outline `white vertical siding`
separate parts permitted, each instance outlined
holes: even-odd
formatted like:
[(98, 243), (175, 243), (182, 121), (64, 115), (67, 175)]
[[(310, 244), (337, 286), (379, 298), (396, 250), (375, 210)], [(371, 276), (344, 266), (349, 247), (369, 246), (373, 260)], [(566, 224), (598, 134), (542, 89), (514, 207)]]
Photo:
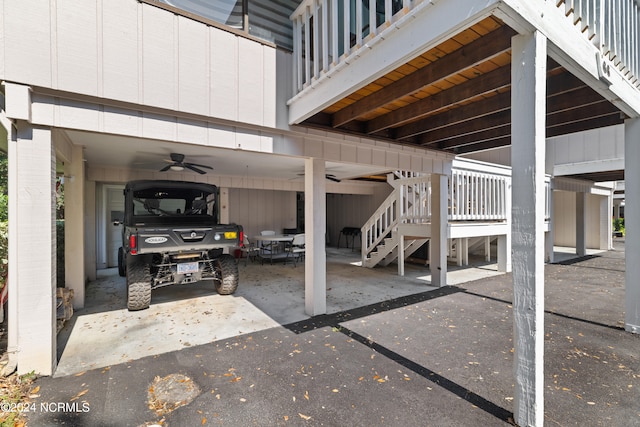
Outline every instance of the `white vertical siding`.
[(179, 91), (178, 110), (206, 115), (208, 114), (209, 75), (208, 71), (209, 65), (209, 57), (203, 53), (209, 52), (209, 34), (207, 27), (186, 18), (178, 18), (178, 85)]
[[(328, 240), (327, 244), (330, 246), (337, 246), (340, 230), (345, 227), (362, 227), (370, 217), (391, 192), (393, 188), (384, 182), (375, 187), (374, 195), (327, 194), (327, 228)], [(360, 247), (360, 241), (356, 239), (355, 246)], [(344, 237), (341, 242), (341, 248), (345, 245)]]
[(138, 78), (141, 60), (138, 55), (138, 20), (137, 13), (138, 5), (128, 0), (107, 0), (112, 7), (106, 7), (102, 9), (102, 65), (102, 95), (106, 98), (122, 100), (128, 102), (139, 102), (139, 92), (140, 86)]
[(98, 80), (98, 35), (96, 2), (88, 2), (81, 0), (67, 0), (54, 3), (57, 7), (55, 19), (56, 25), (56, 31), (51, 33), (55, 38), (54, 64), (57, 68), (57, 84), (69, 91), (97, 96)]
[(20, 1), (3, 1), (4, 39), (4, 45), (5, 76), (7, 80), (18, 82), (27, 82), (31, 84), (48, 87), (52, 85), (52, 74), (51, 57), (52, 53), (51, 38), (51, 21), (49, 0), (35, 0), (26, 2)]
[[(575, 247), (576, 241), (576, 193), (563, 191), (554, 191), (554, 242), (556, 246)], [(602, 196), (587, 194), (586, 213), (586, 246), (590, 249), (596, 249), (600, 248), (600, 203)]]
[(239, 79), (237, 95), (238, 99), (238, 119), (243, 122), (255, 124), (261, 124), (262, 120), (262, 111), (264, 98), (263, 85), (263, 63), (262, 46), (247, 39), (238, 38), (239, 48)]
[(263, 230), (273, 230), (280, 234), (284, 228), (296, 228), (296, 192), (289, 191), (247, 189), (240, 189), (230, 188), (229, 193), (229, 221), (242, 225), (246, 234), (250, 237), (257, 235)]
[(142, 74), (144, 97), (143, 104), (156, 106), (164, 108), (173, 109), (177, 107), (175, 100), (176, 92), (175, 88), (176, 80), (175, 46), (176, 42), (176, 29), (174, 24), (175, 16), (157, 8), (143, 7), (143, 26), (142, 33), (143, 40), (142, 57), (143, 63)]
[(238, 72), (239, 38), (229, 33), (212, 28), (209, 29), (211, 41), (210, 48), (210, 115), (230, 120), (237, 120), (238, 102), (236, 91), (238, 87)]
[(27, 2), (7, 0), (2, 2), (3, 9), (0, 41), (4, 47), (0, 79), (75, 93), (235, 121), (261, 126), (275, 126), (277, 110), (276, 63), (276, 49), (134, 0), (35, 0)]

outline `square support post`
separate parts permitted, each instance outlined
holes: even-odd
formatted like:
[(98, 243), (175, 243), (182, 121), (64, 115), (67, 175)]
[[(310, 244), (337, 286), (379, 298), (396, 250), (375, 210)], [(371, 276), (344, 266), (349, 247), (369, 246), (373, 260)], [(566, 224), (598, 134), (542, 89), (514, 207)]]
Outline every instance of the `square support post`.
[(85, 298), (85, 244), (84, 174), (83, 147), (74, 145), (71, 150), (71, 161), (65, 163), (64, 168), (65, 178), (64, 182), (65, 210), (65, 287), (73, 289), (74, 293), (73, 302), (74, 309), (84, 308)]
[(448, 226), (448, 178), (446, 175), (432, 174), (431, 179), (431, 183), (432, 189), (431, 194), (432, 212), (431, 217), (432, 225), (431, 229), (430, 254), (430, 259), (431, 282), (432, 286), (446, 286), (447, 260)]
[(9, 176), (16, 179), (11, 192), (16, 196), (10, 199), (10, 215), (9, 222), (11, 242), (9, 256), (11, 265), (16, 269), (11, 273), (12, 289), (17, 292), (9, 298), (16, 298), (17, 302), (14, 306), (17, 311), (17, 370), (19, 375), (33, 371), (42, 375), (52, 375), (56, 366), (56, 272), (55, 183), (55, 159), (51, 129), (32, 126), (25, 122), (18, 122), (17, 140), (9, 143), (16, 146), (10, 149)]
[(599, 202), (600, 212), (600, 228), (599, 249), (604, 250), (610, 250), (613, 248), (612, 243), (613, 226), (612, 221), (613, 196), (613, 191), (607, 196), (599, 196), (600, 204)]
[(576, 195), (576, 255), (581, 256), (585, 256), (587, 252), (586, 251), (586, 216), (587, 194), (584, 192), (577, 192)]
[(640, 161), (640, 118), (625, 120), (625, 267), (625, 329), (636, 334), (640, 333), (640, 282), (638, 278), (640, 274), (640, 228), (640, 169), (638, 165)]
[(514, 301), (513, 305), (514, 327), (514, 374), (515, 378), (514, 415), (516, 424), (523, 426), (542, 426), (544, 421), (544, 362), (543, 358), (544, 342), (544, 269), (545, 247), (544, 240), (545, 198), (545, 132), (547, 40), (539, 31), (528, 34), (515, 36), (512, 40), (512, 80), (511, 102), (512, 120), (511, 124), (512, 146), (512, 237)]
[(325, 245), (326, 223), (326, 185), (324, 160), (315, 158), (305, 159), (305, 246), (306, 250), (305, 257), (305, 313), (310, 316), (314, 316), (326, 313), (326, 252)]

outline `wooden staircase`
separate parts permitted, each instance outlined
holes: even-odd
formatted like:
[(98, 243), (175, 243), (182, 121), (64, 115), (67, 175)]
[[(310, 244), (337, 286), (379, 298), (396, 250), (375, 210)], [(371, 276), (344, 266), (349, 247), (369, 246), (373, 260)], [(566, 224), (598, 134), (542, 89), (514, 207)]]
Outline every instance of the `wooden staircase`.
[(392, 192), (376, 211), (362, 228), (362, 265), (368, 267), (379, 265), (386, 266), (398, 259), (399, 239), (398, 226), (402, 224), (404, 236), (412, 235), (403, 239), (404, 249), (404, 259), (407, 258), (429, 240), (426, 232), (430, 219), (430, 175), (424, 175), (402, 172), (396, 172), (388, 176), (388, 183), (395, 188)]
[[(508, 199), (510, 180), (510, 169), (481, 162), (466, 160), (455, 160), (449, 180), (448, 199), (448, 234), (450, 255), (456, 259), (460, 258), (459, 253), (467, 254), (469, 249), (476, 249), (486, 244), (488, 236), (504, 235), (508, 230), (508, 219), (507, 212), (511, 209)], [(400, 246), (400, 236), (403, 236), (404, 260), (431, 239), (431, 176), (407, 172), (396, 172), (387, 176), (387, 182), (394, 188), (391, 193), (369, 219), (361, 229), (362, 245), (362, 265), (369, 268), (379, 265), (385, 266), (397, 260)], [(464, 243), (464, 248), (457, 248), (460, 242)], [(457, 241), (461, 238), (467, 240)]]

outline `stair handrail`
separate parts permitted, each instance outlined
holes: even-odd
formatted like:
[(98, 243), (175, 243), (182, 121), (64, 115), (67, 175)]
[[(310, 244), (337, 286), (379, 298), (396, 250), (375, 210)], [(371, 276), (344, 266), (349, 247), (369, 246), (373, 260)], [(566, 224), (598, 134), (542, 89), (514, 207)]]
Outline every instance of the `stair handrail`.
[(431, 200), (430, 196), (431, 184), (431, 176), (428, 174), (419, 174), (410, 178), (406, 178), (398, 180), (399, 210), (399, 222), (404, 223), (426, 223), (430, 222), (431, 214)]
[(361, 237), (362, 241), (361, 248), (362, 258), (363, 264), (366, 257), (385, 237), (390, 232), (397, 228), (398, 221), (397, 208), (398, 195), (397, 194), (398, 189), (394, 189), (361, 228)]

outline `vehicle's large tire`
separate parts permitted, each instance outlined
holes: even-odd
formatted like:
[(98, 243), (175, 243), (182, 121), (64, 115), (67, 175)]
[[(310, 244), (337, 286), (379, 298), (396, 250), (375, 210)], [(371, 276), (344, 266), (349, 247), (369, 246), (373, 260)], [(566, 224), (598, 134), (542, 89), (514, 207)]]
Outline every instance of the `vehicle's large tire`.
[(124, 255), (124, 251), (122, 247), (121, 246), (118, 250), (118, 272), (120, 277), (125, 277), (126, 273), (125, 274), (126, 268), (125, 270)]
[(214, 281), (216, 290), (220, 295), (229, 295), (234, 293), (238, 286), (239, 279), (238, 266), (235, 261), (234, 257), (228, 254), (224, 254), (215, 259), (214, 264), (219, 278), (221, 279)]
[(127, 302), (127, 307), (129, 311), (143, 310), (149, 307), (151, 300), (151, 283), (150, 266), (147, 257), (135, 256), (128, 255), (126, 261)]

